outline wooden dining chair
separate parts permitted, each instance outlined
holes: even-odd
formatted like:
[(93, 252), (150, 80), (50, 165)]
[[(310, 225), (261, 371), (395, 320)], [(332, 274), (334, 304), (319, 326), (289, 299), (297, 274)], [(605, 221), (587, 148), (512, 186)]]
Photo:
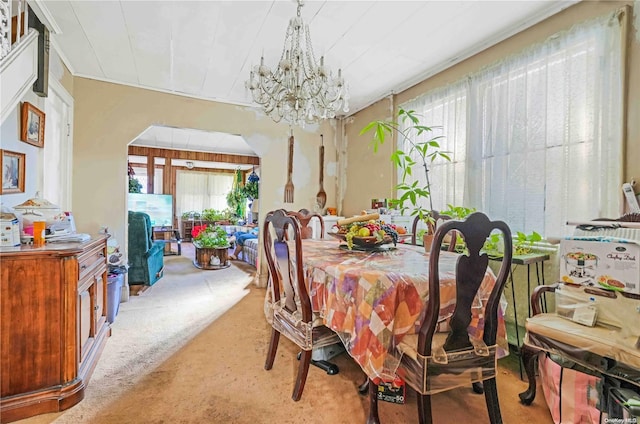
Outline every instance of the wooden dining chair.
[[(512, 257), (512, 241), (510, 229), (503, 221), (491, 221), (482, 212), (475, 212), (462, 221), (452, 220), (443, 223), (437, 228), (429, 259), (429, 293), (417, 334), (406, 335), (391, 353), (400, 362), (396, 373), (404, 378), (407, 384), (418, 392), (418, 414), (420, 424), (432, 423), (431, 404), (431, 395), (458, 387), (469, 386), (473, 383), (484, 382), (484, 392), (490, 423), (502, 423), (498, 397), (496, 379), (498, 309), (502, 292), (507, 279)], [(439, 258), (442, 253), (440, 248), (447, 233), (452, 230), (459, 231), (463, 236), (469, 253), (458, 257), (456, 268), (456, 306), (450, 320), (448, 333), (436, 333), (440, 310), (440, 287)], [(489, 257), (481, 251), (487, 238), (495, 230), (501, 232), (504, 238), (504, 257), (494, 284), (485, 300), (479, 293), (489, 265)], [(377, 384), (369, 383), (370, 410), (368, 424), (379, 423), (377, 407)], [(472, 318), (484, 320), (482, 338), (471, 337), (467, 331)]]
[[(446, 221), (452, 219), (447, 215), (442, 215), (437, 211), (433, 210), (428, 214), (433, 218), (433, 222), (427, 222), (427, 234), (434, 234), (438, 223)], [(411, 244), (413, 245), (417, 245), (417, 237), (418, 227), (421, 221), (419, 216), (417, 214), (413, 221), (412, 227)], [(455, 251), (456, 243), (449, 243), (447, 250), (450, 251)], [(457, 235), (455, 231), (451, 233), (450, 240), (457, 240)]]
[(301, 225), (301, 235), (303, 239), (308, 239), (313, 238), (313, 228), (309, 226), (309, 224), (313, 218), (317, 218), (320, 223), (320, 236), (317, 238), (324, 238), (324, 222), (322, 216), (316, 212), (312, 212), (307, 209), (302, 208), (298, 211), (288, 211), (288, 214), (296, 217)]
[[(542, 307), (545, 295), (553, 293), (560, 287), (560, 282), (552, 285), (545, 285), (536, 287), (530, 297), (532, 316), (527, 321), (526, 326), (527, 336), (526, 341), (521, 348), (521, 354), (529, 384), (527, 390), (519, 394), (520, 401), (525, 405), (530, 405), (535, 399), (537, 386), (536, 377), (538, 353), (551, 350), (555, 353), (566, 359), (567, 353), (571, 354), (577, 352), (589, 357), (588, 362), (592, 364), (597, 363), (606, 364), (611, 360), (595, 352), (608, 352), (610, 342), (605, 338), (599, 339), (601, 343), (593, 342), (598, 338), (578, 337), (573, 335), (582, 331), (571, 329), (571, 342), (564, 340), (559, 340), (558, 334), (566, 334), (573, 324), (567, 324), (566, 317), (560, 317), (555, 313), (548, 312)], [(599, 222), (609, 222), (613, 225), (617, 222), (640, 222), (640, 213), (631, 212), (625, 214), (618, 218), (598, 218), (592, 221)], [(632, 348), (629, 353), (623, 356), (633, 358), (636, 351)], [(607, 336), (613, 335), (615, 330), (607, 329)], [(596, 290), (599, 295), (606, 295), (607, 291)], [(576, 346), (580, 341), (584, 341), (585, 346)], [(606, 296), (611, 298), (611, 292)], [(581, 324), (576, 326), (581, 329)], [(589, 334), (589, 329), (584, 331)], [(620, 350), (625, 350), (619, 346)], [(586, 223), (584, 226), (589, 227)], [(572, 360), (576, 358), (568, 358)]]
[(281, 333), (302, 349), (299, 361), (297, 377), (292, 396), (293, 401), (298, 401), (301, 397), (305, 384), (312, 355), (312, 349), (334, 344), (340, 341), (338, 335), (325, 326), (314, 321), (309, 293), (302, 264), (303, 260), (301, 226), (297, 218), (280, 209), (267, 213), (263, 227), (263, 236), (264, 250), (269, 272), (269, 285), (268, 290), (272, 290), (269, 312), (271, 316), (272, 331), (265, 366), (266, 371), (272, 369)]

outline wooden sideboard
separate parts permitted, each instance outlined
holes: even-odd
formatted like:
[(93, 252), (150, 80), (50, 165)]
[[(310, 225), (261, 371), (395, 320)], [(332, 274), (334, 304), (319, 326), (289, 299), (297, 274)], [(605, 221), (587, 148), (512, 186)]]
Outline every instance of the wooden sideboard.
[(85, 389), (111, 331), (107, 319), (107, 270), (106, 237), (101, 236), (84, 243), (57, 243), (38, 248), (26, 245), (0, 248), (0, 422), (5, 423), (45, 413), (61, 411), (75, 405), (83, 399)]

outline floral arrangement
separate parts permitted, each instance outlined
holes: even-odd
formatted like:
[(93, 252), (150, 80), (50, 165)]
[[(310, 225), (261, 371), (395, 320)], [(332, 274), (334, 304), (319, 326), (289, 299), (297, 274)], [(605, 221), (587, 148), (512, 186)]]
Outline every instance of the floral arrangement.
[(208, 226), (204, 228), (198, 228), (198, 230), (192, 232), (194, 243), (196, 243), (199, 248), (228, 248), (230, 245), (226, 232), (222, 227), (216, 226), (214, 227)]

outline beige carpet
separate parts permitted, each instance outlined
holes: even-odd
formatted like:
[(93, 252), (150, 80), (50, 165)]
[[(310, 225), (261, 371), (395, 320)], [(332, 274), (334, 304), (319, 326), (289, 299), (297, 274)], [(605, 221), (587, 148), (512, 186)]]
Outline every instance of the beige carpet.
[[(291, 401), (291, 396), (297, 367), (296, 350), (293, 344), (282, 337), (273, 370), (267, 372), (263, 369), (270, 329), (265, 320), (262, 307), (265, 291), (252, 285), (253, 268), (239, 261), (226, 270), (200, 271), (191, 264), (192, 253), (187, 243), (181, 257), (166, 257), (166, 274), (156, 285), (121, 305), (110, 339), (87, 389), (85, 400), (69, 410), (18, 421), (23, 424), (66, 423), (118, 424), (123, 423), (237, 423), (241, 424), (282, 423), (365, 423), (369, 399), (358, 394), (355, 387), (364, 380), (358, 366), (345, 354), (333, 359), (340, 368), (339, 375), (330, 376), (317, 368), (311, 367), (304, 393), (300, 402)], [(502, 360), (498, 383), (504, 423), (552, 423), (541, 392), (531, 407), (520, 405), (517, 395), (527, 385), (512, 371), (514, 360)], [(474, 394), (465, 388), (433, 396), (434, 423), (488, 422), (483, 396)], [(406, 406), (380, 402), (380, 416), (383, 423), (417, 422), (415, 395), (409, 393)]]

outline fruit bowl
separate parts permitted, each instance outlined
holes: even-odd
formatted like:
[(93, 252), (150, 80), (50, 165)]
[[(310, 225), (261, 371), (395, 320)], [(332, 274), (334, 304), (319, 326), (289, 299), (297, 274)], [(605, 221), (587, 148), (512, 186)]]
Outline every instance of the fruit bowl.
[[(380, 241), (374, 236), (369, 236), (365, 237), (355, 236), (352, 239), (354, 245), (362, 247), (375, 247), (387, 244), (393, 243), (393, 239), (390, 235), (385, 235)], [(337, 239), (347, 242), (346, 241), (346, 234), (342, 233), (327, 233)]]

